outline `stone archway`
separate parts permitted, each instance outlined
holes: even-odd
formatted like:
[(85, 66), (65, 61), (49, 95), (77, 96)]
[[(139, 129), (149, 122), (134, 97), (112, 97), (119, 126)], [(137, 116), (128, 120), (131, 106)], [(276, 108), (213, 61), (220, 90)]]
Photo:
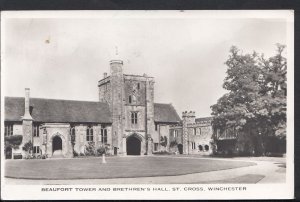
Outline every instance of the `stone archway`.
[(127, 155), (141, 155), (141, 139), (135, 134), (132, 135), (128, 137), (127, 137), (126, 141)]
[(52, 152), (53, 156), (61, 156), (62, 154), (62, 141), (61, 137), (57, 136), (55, 136), (54, 138), (53, 136), (52, 145)]

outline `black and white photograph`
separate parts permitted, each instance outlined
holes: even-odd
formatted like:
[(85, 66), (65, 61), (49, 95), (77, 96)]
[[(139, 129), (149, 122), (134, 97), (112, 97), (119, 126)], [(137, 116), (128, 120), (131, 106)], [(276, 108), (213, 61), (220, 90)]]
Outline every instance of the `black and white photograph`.
[(293, 198), (294, 180), (294, 32), (294, 11), (288, 10), (184, 11), (101, 11), (5, 11), (1, 13), (1, 188), (3, 199), (200, 199), (267, 199)]

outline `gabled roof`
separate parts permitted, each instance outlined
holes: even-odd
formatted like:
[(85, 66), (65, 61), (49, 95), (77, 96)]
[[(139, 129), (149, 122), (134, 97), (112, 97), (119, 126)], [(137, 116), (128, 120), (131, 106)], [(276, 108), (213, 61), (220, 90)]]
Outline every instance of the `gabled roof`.
[(177, 123), (181, 121), (181, 120), (174, 107), (170, 104), (168, 104), (154, 103), (154, 120), (155, 122), (168, 123)]
[[(71, 123), (110, 123), (112, 122), (108, 104), (100, 102), (80, 101), (50, 99), (34, 98), (30, 98), (30, 104), (33, 108), (32, 113), (32, 118), (37, 122), (53, 122), (64, 123), (66, 122)], [(24, 114), (24, 105), (25, 99), (22, 97), (5, 97), (5, 121), (21, 121), (21, 118)]]

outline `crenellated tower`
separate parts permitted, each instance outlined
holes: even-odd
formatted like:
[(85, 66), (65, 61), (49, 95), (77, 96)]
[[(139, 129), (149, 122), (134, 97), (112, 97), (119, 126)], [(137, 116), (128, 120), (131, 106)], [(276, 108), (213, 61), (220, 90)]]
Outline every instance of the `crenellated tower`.
[(188, 124), (195, 123), (195, 113), (196, 112), (192, 111), (189, 112), (186, 111), (182, 113), (183, 129), (183, 153), (185, 154), (189, 154), (189, 141), (190, 143), (188, 129)]

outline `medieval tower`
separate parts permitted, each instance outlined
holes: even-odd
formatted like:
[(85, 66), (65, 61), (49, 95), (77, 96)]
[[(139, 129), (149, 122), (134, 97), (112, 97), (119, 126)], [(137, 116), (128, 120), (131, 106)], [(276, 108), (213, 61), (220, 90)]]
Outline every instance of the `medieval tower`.
[(99, 102), (108, 102), (112, 117), (112, 146), (115, 154), (120, 154), (124, 155), (129, 154), (143, 155), (144, 154), (152, 154), (152, 135), (154, 132), (154, 79), (144, 74), (143, 76), (137, 75), (128, 75), (123, 73), (123, 60), (112, 60), (110, 63), (110, 77), (104, 72), (104, 78), (98, 82), (99, 92)]

